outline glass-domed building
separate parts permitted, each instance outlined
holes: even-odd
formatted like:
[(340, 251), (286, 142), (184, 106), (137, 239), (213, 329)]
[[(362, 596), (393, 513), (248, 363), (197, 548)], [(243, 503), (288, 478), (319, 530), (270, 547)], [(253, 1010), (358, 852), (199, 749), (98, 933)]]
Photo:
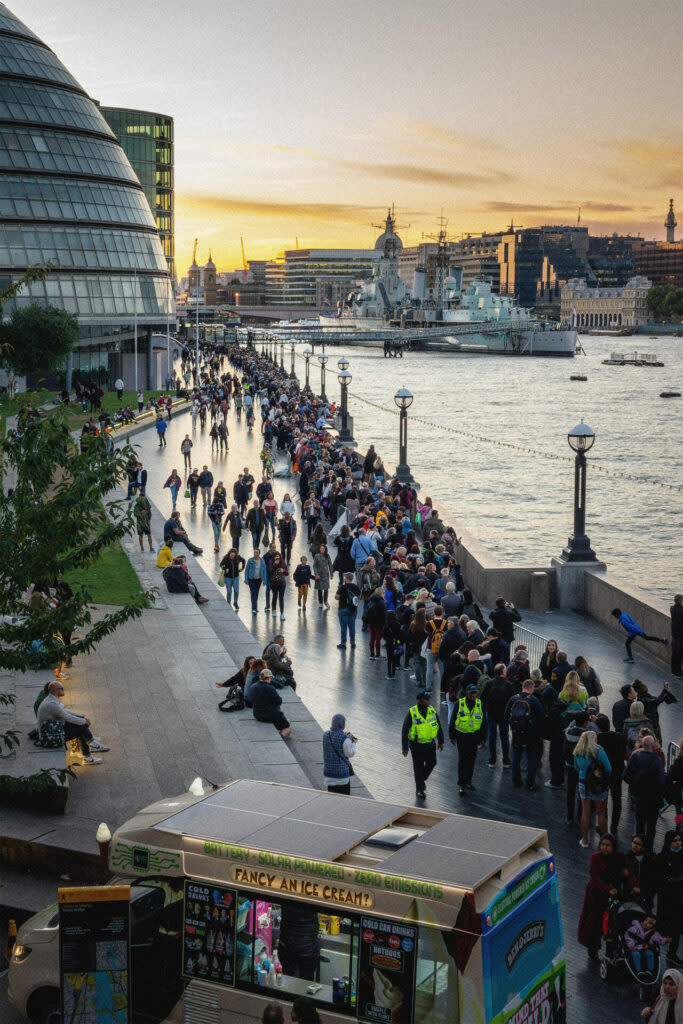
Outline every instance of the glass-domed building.
[[(133, 362), (124, 355), (132, 350), (136, 313), (140, 352), (147, 346), (151, 360), (152, 330), (166, 332), (167, 315), (176, 320), (167, 264), (154, 219), (142, 188), (122, 148), (98, 108), (46, 44), (0, 3), (0, 287), (19, 278), (30, 265), (54, 265), (46, 280), (25, 286), (16, 301), (19, 305), (37, 301), (63, 308), (79, 315), (80, 343), (73, 355), (73, 371), (86, 379), (113, 380), (120, 372), (129, 377)], [(140, 384), (146, 383), (145, 360), (140, 358)]]

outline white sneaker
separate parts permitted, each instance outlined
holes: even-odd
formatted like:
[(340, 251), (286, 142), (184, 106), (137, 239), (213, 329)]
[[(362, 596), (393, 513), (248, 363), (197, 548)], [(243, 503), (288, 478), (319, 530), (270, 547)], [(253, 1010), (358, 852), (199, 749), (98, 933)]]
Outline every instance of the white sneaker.
[(104, 752), (109, 751), (110, 748), (98, 741), (93, 740), (90, 744), (91, 751)]
[(94, 757), (92, 754), (87, 757), (84, 757), (81, 762), (82, 765), (87, 765), (98, 764), (102, 763), (102, 758)]
[(283, 621), (285, 620), (285, 615), (283, 614), (280, 615), (280, 620)]

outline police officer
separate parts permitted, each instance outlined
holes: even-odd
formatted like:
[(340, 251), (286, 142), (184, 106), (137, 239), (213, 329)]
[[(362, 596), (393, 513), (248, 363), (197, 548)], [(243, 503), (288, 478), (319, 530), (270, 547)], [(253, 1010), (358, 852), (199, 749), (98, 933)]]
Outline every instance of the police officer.
[(486, 740), (486, 722), (476, 684), (472, 683), (466, 687), (465, 696), (460, 698), (454, 708), (449, 725), (449, 738), (458, 748), (458, 774), (459, 796), (466, 796), (466, 790), (474, 790), (472, 779), (478, 747), (483, 747)]
[(404, 757), (408, 756), (409, 748), (412, 756), (417, 798), (423, 799), (426, 794), (426, 781), (436, 765), (436, 745), (438, 744), (439, 752), (443, 750), (444, 736), (437, 712), (430, 702), (430, 693), (422, 690), (417, 696), (417, 704), (410, 708), (404, 720), (402, 730), (402, 752)]

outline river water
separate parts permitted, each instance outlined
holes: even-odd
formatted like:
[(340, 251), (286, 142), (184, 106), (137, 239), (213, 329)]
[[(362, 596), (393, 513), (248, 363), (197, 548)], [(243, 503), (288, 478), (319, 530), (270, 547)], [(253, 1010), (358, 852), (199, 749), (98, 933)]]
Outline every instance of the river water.
[[(580, 338), (586, 354), (575, 359), (408, 353), (401, 359), (385, 359), (380, 349), (330, 348), (326, 392), (337, 399), (336, 360), (345, 354), (353, 374), (349, 403), (356, 440), (363, 451), (372, 442), (391, 466), (398, 461), (398, 422), (392, 397), (399, 387), (408, 387), (415, 396), (409, 415), (429, 420), (437, 425), (408, 421), (408, 461), (422, 493), (429, 495), (446, 520), (470, 531), (505, 564), (548, 565), (551, 555), (559, 555), (573, 526), (573, 455), (567, 444), (566, 433), (582, 419), (597, 433), (587, 472), (587, 532), (598, 557), (607, 563), (609, 572), (666, 600), (683, 589), (683, 561), (681, 557), (682, 493), (669, 487), (683, 485), (683, 399), (660, 399), (662, 389), (683, 390), (683, 339), (668, 336), (619, 338), (588, 336)], [(664, 368), (602, 365), (613, 350), (626, 351), (655, 352)], [(506, 442), (561, 457), (554, 460), (504, 446)], [(630, 481), (615, 475), (626, 473), (656, 481), (664, 487)], [(319, 367), (310, 360), (311, 385), (319, 391)], [(495, 444), (450, 432), (444, 426), (489, 439)], [(569, 380), (575, 372), (587, 375), (586, 383)], [(297, 374), (303, 378), (303, 361), (297, 360)], [(388, 412), (367, 404), (362, 399), (378, 404)], [(610, 474), (595, 471), (597, 464)]]

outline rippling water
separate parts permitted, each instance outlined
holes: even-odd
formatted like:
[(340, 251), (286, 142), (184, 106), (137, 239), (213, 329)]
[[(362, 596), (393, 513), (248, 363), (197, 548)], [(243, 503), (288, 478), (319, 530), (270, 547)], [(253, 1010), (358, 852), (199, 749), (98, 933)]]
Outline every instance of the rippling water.
[[(338, 395), (336, 376), (329, 371), (343, 351), (351, 363), (351, 394), (395, 410), (392, 397), (398, 387), (407, 386), (416, 396), (410, 414), (501, 442), (510, 442), (571, 458), (565, 435), (582, 418), (596, 432), (596, 442), (590, 454), (587, 479), (587, 532), (596, 553), (615, 574), (665, 599), (683, 589), (681, 535), (683, 496), (667, 487), (683, 484), (682, 399), (661, 399), (658, 394), (665, 389), (683, 390), (683, 338), (642, 336), (629, 338), (582, 337), (586, 355), (574, 359), (532, 358), (408, 353), (402, 360), (384, 359), (380, 350), (331, 348), (327, 375), (328, 395)], [(506, 564), (545, 564), (561, 551), (572, 528), (573, 468), (570, 461), (557, 461), (456, 435), (415, 421), (409, 422), (408, 459), (423, 494), (429, 494), (446, 519), (468, 529)], [(357, 443), (363, 449), (372, 441), (391, 465), (398, 460), (398, 418), (349, 397)], [(652, 369), (601, 365), (612, 350), (631, 351), (654, 352), (666, 366)], [(591, 472), (591, 462), (617, 472), (652, 478), (667, 485), (664, 489)], [(319, 369), (311, 360), (311, 384), (319, 388)], [(571, 382), (572, 373), (586, 373), (587, 382)]]

